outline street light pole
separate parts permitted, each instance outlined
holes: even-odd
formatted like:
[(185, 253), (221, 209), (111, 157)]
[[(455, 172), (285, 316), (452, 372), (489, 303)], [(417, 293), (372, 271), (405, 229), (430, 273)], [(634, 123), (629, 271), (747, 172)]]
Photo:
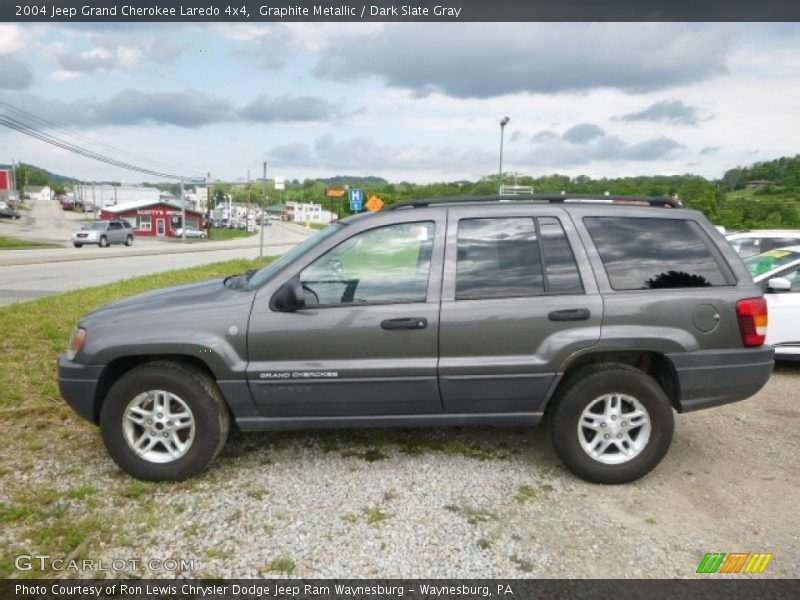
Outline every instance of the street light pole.
[(503, 156), (503, 152), (504, 130), (505, 126), (509, 123), (510, 119), (507, 115), (501, 119), (500, 124), (501, 133), (500, 140), (500, 146), (499, 169), (499, 184), (502, 188)]

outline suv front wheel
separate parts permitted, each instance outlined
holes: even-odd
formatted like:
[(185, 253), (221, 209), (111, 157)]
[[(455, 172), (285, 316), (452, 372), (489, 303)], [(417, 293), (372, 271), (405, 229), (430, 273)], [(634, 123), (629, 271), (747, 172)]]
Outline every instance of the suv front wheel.
[(670, 445), (674, 427), (672, 408), (668, 398), (656, 381), (638, 369), (622, 364), (606, 364), (586, 368), (569, 377), (553, 402), (548, 415), (550, 434), (555, 451), (564, 463), (578, 476), (591, 482), (606, 484), (618, 484), (630, 482), (647, 474), (662, 460)]
[(200, 473), (211, 463), (224, 446), (230, 428), (230, 416), (221, 394), (213, 380), (204, 373), (179, 363), (168, 361), (160, 361), (141, 365), (128, 372), (111, 387), (101, 408), (100, 423), (103, 440), (111, 456), (121, 468), (135, 477), (147, 481), (181, 480)]

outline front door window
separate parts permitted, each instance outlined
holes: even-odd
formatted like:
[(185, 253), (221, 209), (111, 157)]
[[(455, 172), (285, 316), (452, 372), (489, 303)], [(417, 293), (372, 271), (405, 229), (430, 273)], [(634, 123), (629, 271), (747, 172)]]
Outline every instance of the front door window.
[(324, 306), (353, 304), (422, 302), (426, 301), (434, 231), (434, 222), (417, 222), (381, 227), (363, 232), (350, 238), (318, 259), (301, 272), (300, 278), (306, 293), (306, 304)]

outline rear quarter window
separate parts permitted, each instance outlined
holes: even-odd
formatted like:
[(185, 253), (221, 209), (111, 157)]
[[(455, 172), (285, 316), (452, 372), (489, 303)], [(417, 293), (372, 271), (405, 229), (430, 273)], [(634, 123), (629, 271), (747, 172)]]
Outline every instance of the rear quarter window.
[(613, 290), (628, 290), (702, 287), (731, 285), (735, 283), (735, 279), (716, 248), (700, 226), (690, 220), (650, 218), (584, 217), (584, 223), (597, 249)]

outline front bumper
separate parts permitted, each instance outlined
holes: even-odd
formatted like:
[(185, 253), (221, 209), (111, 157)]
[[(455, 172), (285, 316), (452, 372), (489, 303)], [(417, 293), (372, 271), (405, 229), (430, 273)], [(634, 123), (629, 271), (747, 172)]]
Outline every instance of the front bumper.
[(72, 241), (79, 243), (98, 243), (99, 235), (95, 232), (89, 232), (91, 233), (86, 233), (82, 238), (80, 233), (76, 233), (72, 234)]
[(103, 369), (103, 365), (84, 365), (73, 362), (62, 356), (58, 363), (58, 381), (60, 394), (75, 412), (88, 421), (97, 424), (99, 419), (99, 413), (95, 396), (96, 389)]
[(665, 355), (673, 362), (679, 381), (679, 413), (688, 412), (743, 400), (757, 393), (768, 381), (774, 366), (774, 351), (772, 346), (765, 345), (757, 348), (746, 348), (730, 350), (708, 350), (670, 354)]

